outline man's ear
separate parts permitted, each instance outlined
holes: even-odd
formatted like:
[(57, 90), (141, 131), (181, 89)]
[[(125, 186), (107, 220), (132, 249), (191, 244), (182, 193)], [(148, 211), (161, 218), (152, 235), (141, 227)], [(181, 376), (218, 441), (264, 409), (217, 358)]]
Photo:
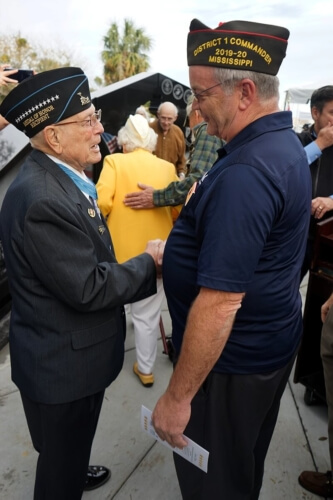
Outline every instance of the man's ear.
[(314, 121), (317, 121), (320, 115), (320, 112), (316, 106), (313, 106), (311, 109), (311, 114)]
[(249, 79), (244, 79), (239, 83), (240, 97), (239, 105), (241, 109), (245, 110), (254, 100), (256, 95), (256, 89), (255, 85), (253, 81)]
[(62, 147), (60, 142), (60, 138), (61, 132), (57, 127), (50, 125), (52, 126), (47, 126), (43, 131), (45, 141), (50, 148), (55, 152), (59, 154), (60, 153), (62, 152)]

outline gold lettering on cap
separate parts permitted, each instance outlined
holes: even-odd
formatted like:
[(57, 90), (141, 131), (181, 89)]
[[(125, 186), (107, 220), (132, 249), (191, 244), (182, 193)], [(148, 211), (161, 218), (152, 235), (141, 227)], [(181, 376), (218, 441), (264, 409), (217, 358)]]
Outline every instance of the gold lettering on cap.
[[(266, 63), (270, 65), (272, 61), (271, 55), (262, 47), (254, 43), (240, 37), (233, 37), (216, 38), (201, 44), (193, 51), (193, 55), (196, 56), (202, 52), (214, 47), (227, 46), (233, 46), (245, 48), (256, 53), (263, 58)], [(208, 56), (211, 63), (216, 62), (223, 64), (226, 64), (238, 66), (246, 66), (251, 67), (253, 62), (251, 59), (247, 59), (247, 52), (241, 51), (235, 52), (235, 49), (231, 48), (220, 49), (216, 48), (215, 53), (216, 56), (229, 56), (229, 62), (223, 62), (218, 60), (213, 56)], [(239, 58), (246, 59), (246, 63), (237, 62), (237, 59), (232, 58)]]
[(90, 99), (91, 98), (82, 96), (82, 94), (80, 91), (78, 94), (80, 97), (80, 99), (82, 106), (87, 104), (90, 103)]
[(230, 40), (230, 44), (239, 46), (244, 47), (255, 52), (261, 56), (265, 61), (268, 65), (272, 62), (272, 59), (270, 55), (261, 47), (254, 43), (244, 39), (240, 38), (231, 37)]
[(224, 57), (211, 55), (208, 60), (210, 64), (211, 63), (219, 64), (224, 65), (229, 65), (233, 66), (242, 67), (244, 66), (248, 68), (251, 68), (253, 64), (253, 60), (249, 59), (245, 59), (234, 57)]
[(194, 51), (194, 56), (197, 56), (198, 54), (199, 53), (210, 48), (215, 47), (221, 45), (221, 38), (215, 38), (198, 46)]
[(47, 120), (48, 118), (49, 120), (49, 116), (50, 115), (46, 114), (42, 116), (36, 120), (35, 120), (31, 123), (30, 124), (31, 128), (35, 128), (37, 126), (41, 123)]
[(49, 118), (49, 112), (53, 111), (55, 106), (51, 105), (47, 107), (38, 111), (28, 118), (23, 122), (24, 127), (26, 127), (30, 125), (32, 129)]

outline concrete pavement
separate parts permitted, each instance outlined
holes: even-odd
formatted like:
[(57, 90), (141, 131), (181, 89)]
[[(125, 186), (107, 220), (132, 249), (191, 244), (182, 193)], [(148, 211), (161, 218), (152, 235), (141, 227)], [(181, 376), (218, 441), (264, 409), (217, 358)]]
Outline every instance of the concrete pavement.
[[(155, 385), (151, 388), (143, 387), (131, 370), (135, 359), (134, 337), (131, 320), (127, 317), (128, 327), (124, 368), (116, 381), (107, 389), (92, 452), (91, 463), (107, 465), (112, 471), (112, 479), (97, 490), (84, 493), (82, 500), (182, 500), (174, 469), (171, 451), (143, 432), (140, 426), (140, 411), (142, 403), (151, 410), (167, 385), (172, 369), (171, 361), (163, 352), (162, 340), (159, 340), (158, 355), (155, 370)], [(305, 469), (326, 471), (329, 467), (327, 436), (327, 410), (325, 406), (317, 407), (307, 407), (303, 401), (304, 387), (290, 380), (282, 400), (280, 414), (267, 459), (264, 481), (260, 500), (313, 500), (317, 498), (306, 492), (298, 484), (297, 479), (300, 472)], [(10, 362), (7, 344), (0, 352), (0, 424), (1, 442), (0, 465), (0, 500), (32, 500), (35, 469), (37, 454), (32, 447), (18, 390), (10, 378)], [(168, 311), (165, 306), (162, 314), (166, 333), (170, 333), (171, 327)]]

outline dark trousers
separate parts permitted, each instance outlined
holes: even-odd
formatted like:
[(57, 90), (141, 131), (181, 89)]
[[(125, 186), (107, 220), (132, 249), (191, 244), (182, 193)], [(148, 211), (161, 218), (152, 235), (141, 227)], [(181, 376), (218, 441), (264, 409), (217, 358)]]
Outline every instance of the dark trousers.
[(104, 395), (104, 390), (94, 395), (70, 403), (50, 405), (33, 402), (22, 394), (21, 396), (30, 433), (34, 447), (39, 454), (36, 473), (34, 496), (34, 500), (81, 500), (88, 467), (92, 444), (96, 429)]
[(326, 398), (328, 409), (328, 434), (331, 468), (333, 471), (333, 307), (329, 311), (324, 324), (323, 323), (321, 338), (321, 356), (323, 365), (326, 393)]
[(264, 462), (274, 429), (279, 411), (281, 397), (283, 393), (294, 362), (295, 357), (286, 367), (270, 373), (255, 375), (242, 375), (211, 373), (193, 400), (191, 418), (184, 434), (209, 451), (208, 474), (202, 471), (175, 453), (174, 460), (181, 492), (184, 500), (257, 500), (261, 488), (264, 470)]

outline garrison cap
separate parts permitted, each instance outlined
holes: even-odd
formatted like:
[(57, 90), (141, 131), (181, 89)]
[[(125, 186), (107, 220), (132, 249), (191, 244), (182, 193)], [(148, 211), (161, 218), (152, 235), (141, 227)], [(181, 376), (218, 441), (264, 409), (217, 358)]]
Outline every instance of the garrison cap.
[(65, 67), (43, 72), (32, 76), (24, 80), (12, 90), (4, 100), (0, 106), (0, 114), (17, 128), (31, 138), (47, 126), (58, 122), (83, 111), (91, 106), (91, 100), (88, 81), (87, 77), (80, 68), (70, 67)]
[(211, 29), (198, 20), (192, 19), (188, 36), (187, 48), (188, 66), (199, 65), (253, 71), (272, 75), (276, 75), (286, 53), (289, 31), (285, 28), (278, 26), (238, 20), (222, 23), (215, 29)]

